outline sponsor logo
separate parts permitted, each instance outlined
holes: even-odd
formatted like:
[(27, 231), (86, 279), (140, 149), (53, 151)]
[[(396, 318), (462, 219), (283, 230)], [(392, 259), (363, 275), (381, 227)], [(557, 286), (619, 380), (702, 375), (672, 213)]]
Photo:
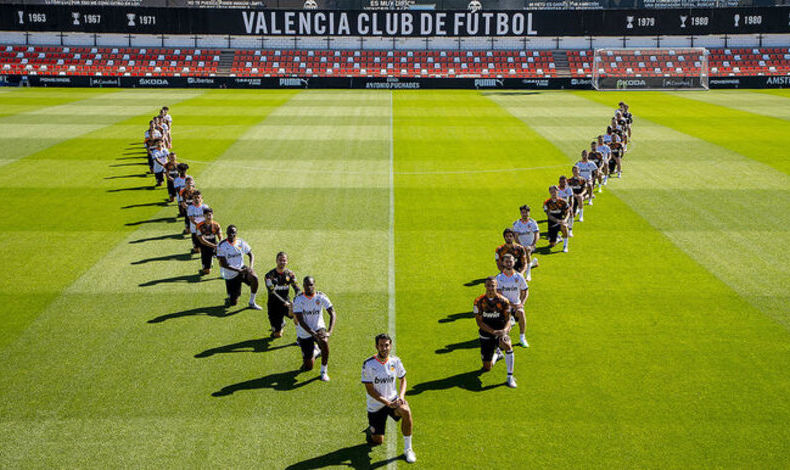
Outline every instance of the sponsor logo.
[(127, 16), (128, 24), (129, 27), (135, 27), (136, 25), (135, 21), (136, 19), (136, 14), (134, 13), (127, 13), (126, 16)]
[(168, 80), (163, 78), (140, 78), (137, 83), (142, 86), (168, 86), (169, 84)]
[(499, 312), (483, 312), (482, 315), (482, 317), (487, 318), (500, 318), (500, 316), (501, 316)]
[(214, 84), (214, 79), (212, 78), (190, 77), (187, 78), (187, 83), (190, 84)]
[(383, 384), (394, 383), (395, 377), (391, 377), (383, 378), (375, 377), (374, 380), (374, 384)]
[(475, 88), (502, 88), (504, 85), (504, 81), (501, 79), (475, 79), (474, 84)]
[(73, 25), (80, 25), (80, 13), (78, 12), (73, 12), (71, 13), (73, 21)]
[(533, 85), (537, 87), (548, 87), (549, 85), (549, 79), (523, 79), (521, 84), (529, 85)]
[(308, 88), (309, 84), (309, 79), (297, 78), (279, 78), (279, 87), (301, 87)]
[(718, 85), (739, 85), (740, 83), (740, 78), (736, 78), (718, 79), (713, 78), (709, 80), (709, 84)]
[(42, 83), (71, 83), (71, 78), (69, 77), (40, 77), (39, 80)]
[(770, 77), (768, 78), (766, 83), (769, 85), (790, 85), (790, 77), (786, 77), (785, 76), (781, 77)]
[(93, 87), (100, 86), (98, 87), (107, 86), (112, 86), (121, 87), (120, 78), (95, 78), (91, 77), (90, 80), (90, 86)]
[(693, 79), (663, 79), (663, 88), (692, 88), (696, 86)]
[(573, 78), (575, 79), (571, 79), (571, 85), (591, 85), (593, 80), (589, 79), (577, 79)]
[(636, 79), (626, 80), (619, 79), (616, 83), (616, 89), (624, 89), (632, 87), (645, 87), (646, 85), (645, 80)]
[(365, 88), (370, 89), (420, 89), (420, 82), (416, 81), (401, 81), (397, 78), (388, 78), (385, 82), (367, 82)]
[(262, 80), (258, 78), (237, 78), (236, 77), (235, 82), (241, 84), (246, 84), (252, 86), (261, 86), (262, 84)]

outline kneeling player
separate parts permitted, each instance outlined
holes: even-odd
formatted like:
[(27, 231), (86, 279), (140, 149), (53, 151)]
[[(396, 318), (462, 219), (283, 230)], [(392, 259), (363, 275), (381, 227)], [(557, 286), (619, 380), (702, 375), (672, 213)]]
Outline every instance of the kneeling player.
[(289, 310), (291, 306), (290, 297), (290, 289), (293, 288), (295, 296), (298, 296), (301, 290), (296, 280), (296, 276), (291, 270), (286, 268), (288, 261), (287, 253), (283, 252), (279, 252), (276, 256), (276, 267), (265, 274), (265, 284), (268, 290), (267, 310), (273, 338), (278, 338), (282, 337), (285, 324), (285, 316), (291, 317)]
[[(329, 347), (329, 340), (334, 328), (336, 317), (332, 303), (326, 295), (315, 290), (315, 280), (309, 276), (304, 278), (303, 284), (304, 292), (296, 296), (291, 307), (297, 321), (297, 342), (301, 348), (303, 360), (302, 370), (307, 371), (312, 370), (315, 358), (320, 353), (321, 357), (320, 380), (329, 381), (328, 371)], [(327, 329), (322, 315), (325, 308), (330, 317), (329, 328)]]
[[(249, 245), (243, 240), (237, 237), (237, 229), (235, 225), (229, 225), (226, 239), (220, 242), (217, 248), (217, 258), (221, 267), (221, 274), (226, 284), (227, 298), (225, 303), (226, 307), (235, 306), (241, 294), (241, 283), (249, 285), (251, 291), (249, 307), (256, 310), (262, 309), (255, 301), (259, 283), (258, 278), (253, 268), (254, 256)], [(249, 266), (243, 265), (243, 257), (245, 253), (249, 259)]]
[(487, 278), (485, 284), (486, 292), (475, 300), (473, 309), (478, 327), (482, 362), (484, 371), (490, 371), (496, 362), (501, 356), (500, 348), (506, 350), (505, 359), (507, 366), (507, 386), (516, 389), (517, 385), (513, 376), (514, 366), (514, 355), (509, 335), (510, 327), (510, 308), (509, 301), (503, 296), (497, 292), (497, 279), (492, 276)]
[[(367, 407), (369, 426), (367, 433), (367, 440), (370, 445), (382, 445), (388, 416), (392, 418), (397, 422), (402, 419), (401, 429), (404, 437), (404, 455), (407, 462), (412, 463), (416, 461), (416, 456), (412, 448), (412, 431), (413, 423), (411, 410), (405, 399), (405, 394), (407, 386), (406, 371), (400, 359), (390, 354), (393, 342), (388, 334), (380, 334), (375, 337), (377, 354), (369, 358), (363, 363), (361, 381), (365, 386), (367, 394)], [(396, 390), (396, 379), (400, 381), (399, 385)]]
[(523, 347), (529, 347), (525, 335), (526, 327), (525, 302), (528, 296), (528, 286), (524, 277), (519, 273), (515, 271), (514, 266), (515, 261), (512, 255), (506, 254), (503, 260), (504, 269), (496, 278), (498, 287), (497, 291), (510, 301), (511, 309), (511, 325), (515, 319), (519, 323), (520, 333), (520, 345)]
[(556, 186), (551, 186), (549, 189), (551, 197), (544, 201), (543, 210), (547, 214), (548, 224), (548, 233), (550, 248), (554, 247), (557, 243), (557, 238), (560, 231), (562, 231), (564, 237), (563, 242), (563, 252), (568, 252), (568, 244), (569, 240), (568, 225), (566, 221), (569, 209), (568, 203), (558, 197), (558, 191)]

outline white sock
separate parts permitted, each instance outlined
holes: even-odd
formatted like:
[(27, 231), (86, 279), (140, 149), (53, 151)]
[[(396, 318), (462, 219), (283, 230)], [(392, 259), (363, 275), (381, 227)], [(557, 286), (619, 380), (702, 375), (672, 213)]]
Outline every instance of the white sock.
[(404, 451), (412, 448), (412, 436), (404, 436)]
[(498, 359), (498, 356), (500, 352), (500, 350), (501, 349), (497, 348), (494, 353), (492, 360), (492, 365), (495, 365)]
[(505, 359), (507, 367), (507, 371), (509, 377), (513, 375), (514, 367), (514, 355), (512, 350), (505, 353)]
[(250, 296), (250, 303), (254, 303), (257, 294), (255, 293), (251, 293)]
[(526, 335), (522, 333), (521, 335), (520, 333), (520, 341), (524, 342), (526, 341), (525, 336)]
[(568, 239), (566, 239), (568, 238), (564, 239), (563, 244), (563, 249), (567, 248), (568, 244)]
[(579, 218), (583, 218), (583, 208), (579, 210)]
[(525, 273), (525, 277), (529, 277), (531, 275), (532, 263), (533, 262), (530, 262), (526, 269)]
[(322, 374), (326, 374), (327, 372), (327, 365), (323, 365), (323, 363), (320, 368), (320, 373)]

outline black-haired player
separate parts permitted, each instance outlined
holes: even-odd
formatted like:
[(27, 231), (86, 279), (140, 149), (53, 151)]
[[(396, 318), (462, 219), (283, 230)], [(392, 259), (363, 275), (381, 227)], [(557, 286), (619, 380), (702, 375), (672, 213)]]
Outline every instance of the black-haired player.
[(484, 371), (490, 371), (496, 362), (501, 356), (499, 349), (505, 350), (505, 359), (507, 366), (507, 386), (515, 389), (517, 385), (513, 376), (514, 368), (514, 357), (509, 332), (511, 327), (510, 318), (510, 303), (506, 298), (497, 292), (497, 279), (492, 276), (486, 279), (485, 285), (486, 293), (475, 299), (473, 310), (479, 331), (479, 336), (482, 362)]
[(290, 297), (290, 289), (293, 288), (295, 297), (299, 295), (301, 290), (296, 280), (296, 277), (292, 270), (286, 268), (288, 261), (288, 255), (284, 252), (279, 252), (276, 256), (276, 267), (265, 274), (264, 281), (268, 291), (267, 308), (269, 321), (271, 326), (272, 335), (275, 339), (282, 337), (285, 324), (285, 316), (291, 317), (289, 310), (291, 306)]

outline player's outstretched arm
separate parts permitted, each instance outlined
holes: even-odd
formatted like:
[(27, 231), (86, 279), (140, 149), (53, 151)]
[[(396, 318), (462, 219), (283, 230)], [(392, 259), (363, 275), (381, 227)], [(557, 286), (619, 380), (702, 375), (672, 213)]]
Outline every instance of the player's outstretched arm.
[(329, 327), (327, 332), (327, 336), (331, 335), (334, 329), (334, 328), (336, 321), (336, 314), (334, 308), (335, 307), (330, 307), (326, 310), (330, 317), (329, 322)]

